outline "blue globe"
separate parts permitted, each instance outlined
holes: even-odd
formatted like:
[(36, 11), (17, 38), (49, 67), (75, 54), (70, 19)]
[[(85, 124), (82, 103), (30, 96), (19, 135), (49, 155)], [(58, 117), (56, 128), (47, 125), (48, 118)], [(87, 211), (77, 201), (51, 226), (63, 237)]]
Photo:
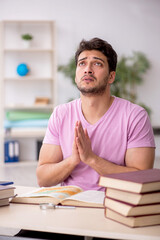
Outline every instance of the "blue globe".
[(18, 75), (23, 76), (27, 75), (28, 71), (29, 73), (29, 67), (28, 69), (27, 64), (23, 63), (22, 63), (18, 65), (17, 70)]

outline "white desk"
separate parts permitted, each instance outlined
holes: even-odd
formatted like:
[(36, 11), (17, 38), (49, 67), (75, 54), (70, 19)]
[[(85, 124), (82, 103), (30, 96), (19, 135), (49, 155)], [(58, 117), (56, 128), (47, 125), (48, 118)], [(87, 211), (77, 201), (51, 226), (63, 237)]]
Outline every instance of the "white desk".
[[(155, 240), (160, 240), (160, 225), (156, 226), (147, 227), (139, 228), (130, 228), (121, 224), (115, 222), (104, 217), (104, 209), (85, 208), (65, 209), (58, 209), (54, 210), (50, 209), (45, 210), (41, 210), (38, 205), (16, 204), (10, 204), (10, 206), (2, 207), (0, 209), (0, 229), (6, 228), (15, 229), (22, 229), (39, 231), (60, 233), (78, 235), (88, 236), (92, 236), (104, 238), (119, 239)], [(22, 193), (22, 189), (18, 188), (16, 189), (21, 191)]]

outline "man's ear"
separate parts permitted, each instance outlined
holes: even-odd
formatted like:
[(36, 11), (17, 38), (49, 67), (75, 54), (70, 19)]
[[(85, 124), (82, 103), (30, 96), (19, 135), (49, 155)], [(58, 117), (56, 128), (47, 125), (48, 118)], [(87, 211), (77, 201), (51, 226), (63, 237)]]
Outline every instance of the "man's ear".
[(116, 73), (115, 71), (111, 71), (109, 75), (108, 83), (111, 84), (114, 82)]

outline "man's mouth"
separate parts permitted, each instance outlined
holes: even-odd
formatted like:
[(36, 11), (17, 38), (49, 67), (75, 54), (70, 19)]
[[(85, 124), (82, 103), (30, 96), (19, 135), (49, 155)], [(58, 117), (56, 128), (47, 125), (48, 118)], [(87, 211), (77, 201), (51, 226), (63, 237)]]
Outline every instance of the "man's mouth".
[(87, 83), (95, 81), (93, 79), (89, 78), (84, 78), (83, 81)]
[(82, 81), (89, 82), (87, 83), (92, 82), (95, 80), (95, 77), (91, 76), (83, 76), (82, 79)]

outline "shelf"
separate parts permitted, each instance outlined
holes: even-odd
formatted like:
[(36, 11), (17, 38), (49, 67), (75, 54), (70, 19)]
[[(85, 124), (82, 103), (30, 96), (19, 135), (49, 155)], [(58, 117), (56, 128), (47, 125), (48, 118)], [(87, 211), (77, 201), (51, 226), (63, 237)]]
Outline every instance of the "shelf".
[(5, 132), (5, 137), (6, 139), (9, 138), (43, 138), (45, 134), (46, 130), (46, 128), (13, 128), (9, 130), (8, 129), (6, 133)]
[(4, 49), (4, 52), (51, 52), (52, 54), (53, 50), (54, 49), (46, 49), (48, 48), (44, 49), (46, 48), (41, 49), (43, 48), (29, 48), (25, 49), (23, 48), (15, 49), (17, 48), (13, 49), (15, 48), (11, 49)]
[(53, 24), (53, 21), (51, 20), (4, 20), (3, 23), (18, 24), (23, 24), (27, 23), (28, 25), (28, 23), (33, 24)]
[[(38, 163), (35, 159), (35, 161), (30, 161), (32, 160), (29, 161), (26, 159), (22, 161), (16, 162), (5, 163), (5, 164), (1, 166), (1, 170), (2, 169), (6, 168), (4, 169), (11, 168), (17, 168), (17, 167), (19, 168), (23, 167), (21, 168), (26, 167), (35, 167), (35, 169)], [(18, 169), (20, 170), (22, 169)]]
[[(0, 91), (0, 95), (2, 98), (0, 109), (0, 116), (2, 116), (0, 120), (0, 163), (4, 162), (4, 140), (14, 140), (18, 139), (20, 143), (20, 153), (22, 161), (25, 159), (30, 159), (32, 154), (36, 159), (35, 153), (36, 145), (36, 140), (43, 140), (47, 127), (47, 123), (31, 125), (31, 127), (16, 124), (4, 125), (6, 123), (6, 117), (7, 111), (23, 112), (48, 113), (47, 120), (56, 105), (56, 74), (57, 68), (56, 64), (55, 27), (55, 22), (48, 20), (5, 20), (1, 22), (1, 39), (0, 54), (2, 70), (1, 74)], [(18, 75), (17, 68), (20, 63), (26, 63), (29, 69), (29, 73), (25, 76), (22, 77)], [(21, 36), (27, 33), (31, 34), (33, 38), (30, 46), (25, 47), (24, 43)], [(43, 97), (47, 101), (44, 100), (44, 104), (36, 104), (34, 102), (43, 103)], [(4, 130), (4, 126), (13, 127)], [(26, 149), (31, 149), (31, 153)]]
[(5, 76), (4, 81), (51, 81), (54, 80), (50, 77), (36, 77), (30, 76), (22, 77), (16, 76), (18, 77), (6, 77)]
[(29, 106), (25, 105), (9, 105), (5, 106), (5, 110), (41, 110), (39, 109), (48, 110), (53, 110), (54, 106), (53, 104), (42, 105), (38, 105), (38, 104), (36, 105), (27, 105)]

